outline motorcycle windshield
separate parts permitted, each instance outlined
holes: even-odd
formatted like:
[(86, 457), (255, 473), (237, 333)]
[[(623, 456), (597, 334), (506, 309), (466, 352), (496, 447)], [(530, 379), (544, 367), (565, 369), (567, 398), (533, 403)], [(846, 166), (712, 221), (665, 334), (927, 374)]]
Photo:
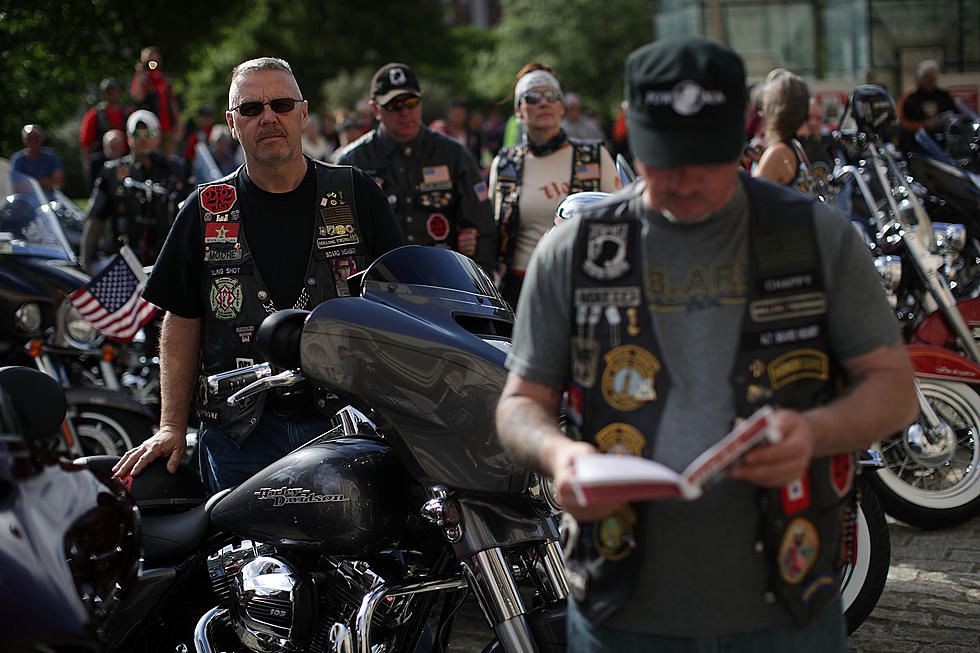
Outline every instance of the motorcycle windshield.
[(0, 160), (0, 226), (0, 254), (33, 256), (74, 261), (75, 257), (58, 220), (39, 184), (34, 178), (13, 170), (7, 160)]
[(471, 259), (455, 252), (437, 247), (406, 246), (391, 251), (380, 257), (367, 269), (363, 280), (406, 285), (430, 286), (456, 290), (501, 299), (493, 283), (484, 271)]

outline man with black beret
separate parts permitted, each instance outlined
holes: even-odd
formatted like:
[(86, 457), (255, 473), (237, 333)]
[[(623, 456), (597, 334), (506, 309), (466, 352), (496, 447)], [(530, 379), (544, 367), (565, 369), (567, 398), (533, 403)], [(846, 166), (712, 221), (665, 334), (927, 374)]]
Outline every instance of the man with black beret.
[[(741, 59), (731, 49), (702, 38), (660, 40), (631, 53), (625, 68), (629, 142), (640, 178), (637, 182), (557, 226), (533, 255), (518, 308), (507, 381), (496, 412), (497, 430), (505, 449), (520, 463), (553, 477), (567, 515), (568, 651), (845, 651), (847, 642), (838, 589), (853, 496), (854, 452), (912, 422), (917, 405), (909, 360), (867, 251), (849, 223), (827, 207), (793, 191), (738, 173), (744, 137), (745, 75)], [(614, 498), (583, 506), (577, 493), (576, 457), (597, 452), (651, 458), (679, 472), (742, 419), (764, 405), (773, 406), (770, 420), (780, 436), (777, 442), (753, 450), (697, 499), (629, 502)], [(564, 432), (555, 419), (562, 406), (568, 419)]]

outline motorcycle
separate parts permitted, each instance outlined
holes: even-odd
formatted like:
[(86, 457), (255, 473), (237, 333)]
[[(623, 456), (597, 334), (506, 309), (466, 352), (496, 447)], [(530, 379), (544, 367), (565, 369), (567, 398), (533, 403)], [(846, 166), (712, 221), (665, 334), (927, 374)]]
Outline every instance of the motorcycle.
[(122, 391), (115, 355), (116, 348), (109, 346), (96, 328), (81, 318), (66, 296), (91, 279), (82, 271), (47, 200), (35, 179), (0, 165), (0, 313), (9, 317), (0, 326), (0, 364), (17, 364), (34, 366), (60, 381), (66, 389), (69, 405), (61, 448), (77, 456), (100, 453), (120, 454), (151, 435), (155, 420), (148, 409)]
[[(848, 106), (857, 126), (856, 131), (833, 133), (842, 157), (833, 181), (854, 194), (842, 193), (843, 197), (854, 200), (855, 213), (849, 213), (873, 252), (887, 292), (903, 327), (918, 386), (920, 417), (911, 427), (875, 445), (885, 465), (869, 478), (888, 514), (920, 528), (937, 528), (964, 522), (980, 512), (980, 454), (976, 442), (980, 402), (972, 386), (980, 382), (980, 349), (964, 314), (964, 307), (977, 305), (977, 299), (959, 299), (954, 292), (969, 296), (975, 287), (975, 256), (963, 225), (933, 222), (927, 209), (927, 193), (908, 173), (886, 141), (887, 131), (895, 122), (894, 104), (883, 88), (859, 85), (852, 93)], [(955, 342), (957, 350), (942, 347)]]
[[(307, 379), (320, 389), (324, 411), (341, 402), (336, 428), (268, 466), (240, 486), (220, 492), (205, 503), (196, 477), (172, 477), (156, 464), (127, 481), (139, 511), (138, 524), (124, 528), (138, 533), (143, 561), (135, 577), (104, 578), (113, 598), (90, 592), (93, 627), (103, 650), (172, 650), (193, 645), (197, 650), (411, 651), (430, 636), (434, 647), (444, 651), (457, 608), (468, 597), (474, 597), (494, 632), (488, 651), (564, 651), (564, 602), (568, 591), (562, 568), (557, 506), (549, 482), (507, 460), (494, 437), (492, 414), (506, 374), (503, 366), (513, 316), (483, 271), (468, 258), (439, 248), (407, 247), (383, 255), (363, 274), (354, 297), (326, 301), (311, 313), (285, 310), (264, 321), (255, 337), (273, 363), (211, 377), (208, 390), (235, 402)], [(95, 476), (107, 474), (116, 457), (83, 458), (77, 465)], [(178, 505), (177, 514), (159, 513)]]

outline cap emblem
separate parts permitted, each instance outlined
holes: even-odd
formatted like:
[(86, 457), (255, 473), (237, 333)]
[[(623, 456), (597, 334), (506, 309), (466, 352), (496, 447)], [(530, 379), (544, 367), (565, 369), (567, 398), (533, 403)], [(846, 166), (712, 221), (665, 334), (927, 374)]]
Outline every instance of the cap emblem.
[(652, 107), (669, 105), (678, 115), (689, 116), (696, 115), (707, 105), (724, 105), (727, 99), (724, 93), (718, 90), (713, 91), (705, 89), (695, 80), (684, 80), (679, 82), (670, 90), (647, 90), (644, 94), (644, 105)]
[(404, 70), (401, 68), (392, 68), (388, 73), (390, 83), (395, 86), (401, 86), (407, 83), (407, 79)]

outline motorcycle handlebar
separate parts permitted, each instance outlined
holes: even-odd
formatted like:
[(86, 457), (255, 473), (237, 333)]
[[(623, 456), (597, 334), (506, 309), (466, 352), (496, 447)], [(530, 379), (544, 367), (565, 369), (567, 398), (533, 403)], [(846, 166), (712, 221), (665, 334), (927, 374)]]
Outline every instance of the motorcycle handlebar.
[(272, 369), (268, 362), (216, 374), (207, 377), (207, 386), (210, 394), (220, 396), (233, 394), (243, 389), (257, 381), (272, 375)]

